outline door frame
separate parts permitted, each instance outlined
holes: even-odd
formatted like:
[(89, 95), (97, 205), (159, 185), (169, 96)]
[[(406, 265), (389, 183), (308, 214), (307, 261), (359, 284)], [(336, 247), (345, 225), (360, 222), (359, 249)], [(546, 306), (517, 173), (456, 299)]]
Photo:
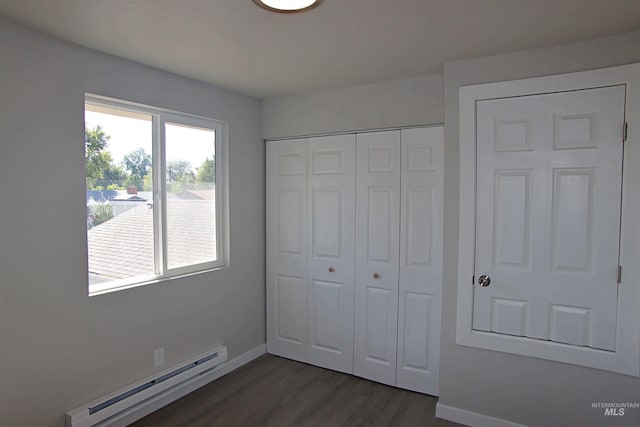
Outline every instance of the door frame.
[[(461, 87), (459, 92), (460, 110), (460, 189), (456, 344), (585, 366), (640, 377), (640, 334), (636, 331), (640, 320), (640, 261), (640, 224), (637, 220), (640, 216), (640, 197), (634, 195), (633, 188), (640, 188), (640, 63), (623, 66), (575, 73)], [(626, 103), (625, 120), (628, 124), (627, 137), (624, 147), (620, 253), (620, 264), (622, 268), (622, 279), (618, 287), (618, 310), (615, 351), (608, 351), (553, 342), (472, 330), (473, 290), (472, 278), (474, 274), (476, 207), (476, 103), (481, 100), (571, 91), (621, 84), (626, 85)]]

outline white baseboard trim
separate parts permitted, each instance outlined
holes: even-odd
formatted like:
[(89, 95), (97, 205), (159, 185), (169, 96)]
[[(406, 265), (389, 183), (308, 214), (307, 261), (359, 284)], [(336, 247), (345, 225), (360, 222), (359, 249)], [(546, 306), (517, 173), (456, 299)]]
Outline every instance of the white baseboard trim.
[(436, 408), (436, 417), (474, 427), (526, 427), (524, 425), (501, 419), (465, 410), (450, 406), (437, 403)]
[(266, 344), (262, 344), (224, 363), (220, 366), (207, 373), (189, 380), (136, 406), (113, 417), (100, 424), (100, 426), (119, 427), (124, 427), (181, 398), (203, 386), (231, 372), (248, 363), (266, 353)]

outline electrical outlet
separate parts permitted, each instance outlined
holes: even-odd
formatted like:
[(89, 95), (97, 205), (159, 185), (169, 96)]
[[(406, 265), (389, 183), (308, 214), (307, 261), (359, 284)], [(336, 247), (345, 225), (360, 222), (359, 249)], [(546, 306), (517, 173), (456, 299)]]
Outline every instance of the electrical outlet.
[(154, 366), (157, 368), (163, 366), (165, 362), (165, 358), (164, 347), (160, 347), (162, 348), (155, 349), (154, 352)]

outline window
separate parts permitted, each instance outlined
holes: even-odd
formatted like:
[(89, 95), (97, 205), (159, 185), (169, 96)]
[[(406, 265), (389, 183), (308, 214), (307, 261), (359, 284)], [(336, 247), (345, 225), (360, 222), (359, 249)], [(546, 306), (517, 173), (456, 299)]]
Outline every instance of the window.
[(85, 95), (85, 150), (87, 197), (87, 235), (89, 296), (169, 278), (218, 268), (227, 265), (225, 196), (226, 188), (226, 125), (219, 121), (94, 96)]

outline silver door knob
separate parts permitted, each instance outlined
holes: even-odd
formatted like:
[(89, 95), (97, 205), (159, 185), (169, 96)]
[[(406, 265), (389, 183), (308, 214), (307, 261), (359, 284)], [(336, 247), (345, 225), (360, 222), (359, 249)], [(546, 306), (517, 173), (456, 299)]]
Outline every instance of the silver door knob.
[(478, 284), (482, 287), (486, 287), (490, 285), (491, 281), (490, 277), (487, 275), (480, 275), (478, 279)]

